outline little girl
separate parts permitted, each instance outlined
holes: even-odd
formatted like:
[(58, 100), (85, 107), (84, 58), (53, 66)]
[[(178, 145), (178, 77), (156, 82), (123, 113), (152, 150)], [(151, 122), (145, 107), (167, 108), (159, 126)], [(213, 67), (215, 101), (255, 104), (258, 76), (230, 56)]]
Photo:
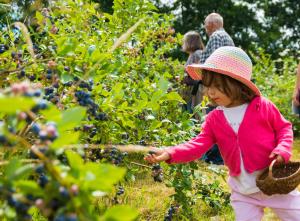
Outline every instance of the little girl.
[(145, 157), (146, 161), (153, 163), (164, 161), (171, 163), (183, 163), (198, 159), (216, 142), (226, 165), (229, 169), (229, 178), (228, 183), (232, 190), (231, 201), (237, 221), (260, 221), (263, 216), (263, 209), (270, 206), (282, 221), (300, 221), (300, 193), (296, 190), (284, 195), (277, 194), (269, 196), (263, 194), (256, 185), (256, 177), (264, 168), (268, 167), (272, 160), (276, 159), (278, 163), (288, 162), (291, 156), (291, 147), (293, 139), (292, 126), (280, 113), (274, 104), (262, 96), (255, 84), (251, 82), (252, 66), (251, 60), (245, 52), (237, 47), (226, 46), (217, 49), (203, 64), (195, 64), (187, 66), (187, 71), (193, 79), (202, 79), (203, 84), (206, 88), (206, 92), (210, 100), (215, 103), (218, 107), (207, 115), (200, 134), (186, 143), (164, 149), (155, 148), (154, 153)]

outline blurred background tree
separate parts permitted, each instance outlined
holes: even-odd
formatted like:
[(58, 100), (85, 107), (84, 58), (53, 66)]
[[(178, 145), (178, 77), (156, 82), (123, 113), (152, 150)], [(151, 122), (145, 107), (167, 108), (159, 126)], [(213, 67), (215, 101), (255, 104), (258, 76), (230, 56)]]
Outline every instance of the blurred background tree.
[[(156, 0), (152, 0), (160, 12), (167, 13), (172, 13), (176, 15), (176, 19), (174, 23), (174, 27), (176, 31), (182, 34), (190, 30), (198, 30), (206, 43), (208, 38), (205, 33), (203, 23), (206, 16), (212, 12), (218, 12), (223, 16), (226, 30), (231, 35), (237, 46), (240, 46), (246, 50), (256, 51), (258, 47), (264, 48), (267, 53), (271, 54), (273, 58), (279, 58), (279, 53), (284, 52), (290, 55), (298, 56), (300, 47), (300, 1), (296, 0), (275, 1), (255, 0)], [(15, 0), (11, 1), (5, 0), (0, 4), (0, 22), (2, 25), (8, 22), (18, 20), (26, 23), (30, 22), (30, 17), (40, 8), (47, 6), (52, 1), (40, 0)], [(99, 3), (99, 10), (111, 14), (113, 11), (113, 0), (90, 0)]]

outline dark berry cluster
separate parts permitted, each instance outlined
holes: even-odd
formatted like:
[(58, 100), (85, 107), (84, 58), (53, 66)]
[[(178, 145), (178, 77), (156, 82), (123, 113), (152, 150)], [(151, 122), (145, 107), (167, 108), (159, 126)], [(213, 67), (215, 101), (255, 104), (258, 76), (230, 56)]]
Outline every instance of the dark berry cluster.
[[(36, 119), (36, 114), (41, 110), (48, 108), (48, 104), (46, 100), (40, 99), (41, 94), (42, 96), (42, 91), (39, 86), (40, 85), (35, 84), (31, 84), (27, 80), (22, 82), (13, 84), (11, 87), (6, 90), (7, 96), (26, 97), (30, 97), (35, 98), (36, 103), (34, 107), (30, 111), (22, 112), (18, 112), (16, 118), (19, 122), (24, 121), (29, 125), (31, 125), (32, 132), (36, 134), (42, 142), (48, 140), (52, 141), (57, 138), (58, 134), (56, 128), (53, 123), (49, 123), (43, 126), (32, 122)], [(16, 130), (14, 126), (10, 126), (10, 124), (7, 124), (7, 129), (4, 129), (4, 125), (3, 121), (0, 125), (0, 144), (6, 146), (12, 146), (16, 143), (11, 140), (13, 139), (8, 139), (7, 135), (8, 133), (16, 135)]]
[(112, 200), (114, 204), (119, 204), (120, 203), (118, 199), (118, 197), (124, 194), (125, 192), (124, 188), (120, 185), (117, 187), (117, 191), (115, 196), (114, 196), (113, 200)]
[(36, 172), (38, 177), (38, 183), (40, 187), (45, 188), (49, 188), (46, 186), (52, 182), (53, 182), (51, 186), (52, 190), (52, 195), (48, 197), (45, 199), (39, 198), (35, 199), (34, 204), (42, 213), (44, 215), (52, 220), (77, 220), (77, 215), (75, 214), (64, 214), (60, 212), (65, 206), (72, 196), (74, 196), (78, 195), (79, 191), (79, 187), (75, 184), (74, 184), (69, 188), (62, 186), (56, 182), (54, 181), (50, 181), (50, 180), (46, 174), (46, 172), (45, 168), (43, 164), (39, 164), (35, 169)]
[(163, 170), (159, 164), (156, 164), (152, 166), (152, 172), (151, 174), (155, 182), (162, 182), (163, 180)]
[(96, 120), (104, 121), (108, 120), (108, 117), (106, 113), (99, 111), (99, 105), (94, 101), (94, 97), (93, 96), (89, 91), (92, 91), (93, 85), (94, 84), (92, 79), (90, 79), (87, 81), (80, 80), (78, 77), (75, 77), (74, 80), (75, 83), (79, 85), (77, 86), (81, 89), (75, 92), (75, 96), (79, 105), (84, 106), (88, 108), (87, 112), (89, 115), (89, 119), (93, 118)]
[(116, 165), (120, 165), (123, 161), (124, 157), (128, 155), (127, 152), (123, 152), (123, 153), (116, 148), (114, 146), (113, 148), (107, 149), (105, 149), (103, 153), (105, 158), (112, 162), (112, 163)]
[(6, 199), (7, 203), (10, 207), (14, 208), (16, 212), (16, 220), (18, 220), (31, 221), (32, 219), (31, 215), (28, 212), (32, 205), (35, 199), (32, 195), (29, 194), (25, 195), (17, 193), (15, 189), (7, 185), (3, 186), (5, 185), (0, 184), (0, 192), (4, 199)]
[(18, 220), (22, 220), (27, 221), (32, 220), (32, 218), (30, 214), (28, 214), (28, 210), (30, 209), (31, 205), (30, 203), (26, 202), (27, 201), (31, 200), (31, 197), (29, 196), (30, 199), (26, 198), (24, 199), (20, 199), (12, 195), (11, 195), (7, 197), (7, 202), (9, 206), (13, 207), (16, 211), (18, 219)]
[(171, 205), (166, 214), (164, 218), (164, 221), (172, 221), (173, 216), (176, 212), (178, 208), (177, 206)]
[(116, 195), (119, 195), (117, 196), (124, 194), (125, 191), (123, 187), (121, 186), (119, 186), (117, 191)]
[(104, 155), (103, 154), (103, 150), (100, 148), (94, 148), (90, 149), (87, 149), (85, 152), (85, 157), (83, 157), (87, 160), (89, 160), (93, 162), (99, 162), (103, 159)]
[(40, 141), (45, 142), (49, 140), (49, 141), (53, 141), (58, 137), (58, 133), (56, 123), (53, 122), (49, 122), (44, 125), (41, 125), (37, 123), (33, 123), (31, 127), (32, 132), (37, 135), (40, 140)]
[(4, 44), (0, 44), (0, 54), (1, 54), (8, 50), (10, 48), (8, 46)]

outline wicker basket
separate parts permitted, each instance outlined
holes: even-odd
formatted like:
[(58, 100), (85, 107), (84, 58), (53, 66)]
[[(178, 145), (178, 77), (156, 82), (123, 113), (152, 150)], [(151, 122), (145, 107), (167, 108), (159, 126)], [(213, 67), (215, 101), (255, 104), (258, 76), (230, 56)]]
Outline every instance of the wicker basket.
[(267, 195), (280, 194), (286, 194), (290, 192), (296, 188), (300, 183), (300, 162), (290, 162), (286, 164), (274, 164), (277, 160), (273, 160), (269, 167), (264, 170), (261, 174), (257, 176), (256, 180), (256, 184), (259, 189), (265, 194)]

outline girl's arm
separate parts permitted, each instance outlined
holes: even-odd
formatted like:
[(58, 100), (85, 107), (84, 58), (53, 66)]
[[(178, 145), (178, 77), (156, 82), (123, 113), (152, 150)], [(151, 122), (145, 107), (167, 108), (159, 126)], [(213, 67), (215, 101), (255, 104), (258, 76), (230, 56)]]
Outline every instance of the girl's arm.
[(292, 124), (283, 117), (275, 105), (271, 102), (269, 102), (268, 113), (268, 119), (271, 124), (273, 128), (275, 133), (276, 145), (275, 149), (271, 153), (270, 157), (278, 155), (282, 156), (285, 162), (288, 162), (291, 156), (291, 150), (293, 139), (293, 137)]
[(192, 161), (200, 158), (203, 154), (209, 150), (216, 141), (208, 119), (211, 114), (206, 116), (206, 121), (203, 123), (201, 132), (198, 136), (187, 142), (176, 146), (163, 149), (155, 148), (152, 149), (153, 151), (143, 158), (150, 163), (155, 163), (165, 161), (168, 163), (183, 163)]
[(167, 162), (170, 163), (184, 163), (192, 161), (200, 158), (203, 154), (209, 150), (216, 141), (212, 128), (209, 122), (210, 114), (206, 117), (206, 121), (203, 123), (201, 132), (198, 136), (187, 142), (173, 147), (168, 148), (165, 150), (168, 154), (170, 158)]
[(299, 106), (300, 104), (298, 98), (297, 99), (298, 90), (300, 87), (300, 64), (299, 62), (296, 72), (296, 80), (294, 89), (292, 98), (292, 102), (296, 105)]

